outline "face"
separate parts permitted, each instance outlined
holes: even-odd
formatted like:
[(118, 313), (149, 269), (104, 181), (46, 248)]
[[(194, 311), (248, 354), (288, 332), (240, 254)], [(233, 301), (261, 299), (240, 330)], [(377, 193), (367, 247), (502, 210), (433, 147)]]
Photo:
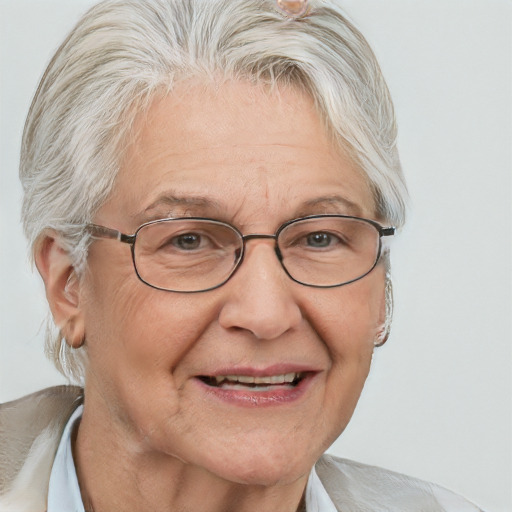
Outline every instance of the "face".
[[(244, 263), (224, 286), (207, 292), (184, 294), (155, 290), (139, 281), (134, 271), (129, 246), (113, 240), (94, 241), (89, 251), (89, 269), (81, 284), (80, 308), (84, 320), (89, 359), (86, 404), (126, 445), (200, 467), (219, 477), (236, 482), (262, 484), (293, 481), (308, 473), (312, 465), (348, 424), (368, 373), (376, 334), (384, 315), (384, 272), (380, 266), (359, 281), (338, 288), (320, 289), (301, 286), (286, 276), (275, 254), (273, 240), (255, 239), (247, 243)], [(154, 102), (147, 116), (139, 118), (135, 130), (138, 136), (126, 155), (112, 195), (93, 221), (129, 234), (147, 220), (179, 216), (200, 216), (222, 220), (235, 226), (244, 234), (272, 234), (285, 221), (302, 216), (323, 213), (349, 214), (375, 219), (373, 199), (366, 183), (348, 159), (333, 146), (308, 96), (288, 87), (273, 93), (244, 82), (229, 82), (217, 87), (186, 83), (169, 97)], [(300, 385), (275, 384), (258, 389), (243, 383), (215, 386), (207, 378), (229, 375), (266, 378), (291, 373), (301, 374)]]

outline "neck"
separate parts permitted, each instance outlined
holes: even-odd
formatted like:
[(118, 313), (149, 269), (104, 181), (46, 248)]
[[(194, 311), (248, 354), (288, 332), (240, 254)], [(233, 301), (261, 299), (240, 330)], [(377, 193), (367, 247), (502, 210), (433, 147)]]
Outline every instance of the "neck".
[(200, 510), (204, 512), (245, 512), (265, 510), (278, 510), (282, 512), (293, 512), (304, 510), (303, 496), (308, 476), (304, 475), (291, 482), (262, 485), (232, 482), (219, 477), (205, 469), (185, 462), (171, 455), (142, 449), (138, 443), (128, 440), (118, 432), (116, 428), (90, 417), (85, 407), (83, 417), (74, 438), (73, 454), (84, 505), (86, 512), (102, 512), (111, 510), (161, 512), (173, 511), (190, 512)]

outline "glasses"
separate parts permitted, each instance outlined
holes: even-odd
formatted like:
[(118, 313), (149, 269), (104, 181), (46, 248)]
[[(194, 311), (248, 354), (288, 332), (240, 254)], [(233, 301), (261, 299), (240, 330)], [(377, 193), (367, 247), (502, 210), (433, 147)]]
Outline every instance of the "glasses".
[(395, 235), (395, 227), (384, 227), (372, 220), (342, 215), (315, 215), (288, 221), (280, 226), (274, 234), (243, 234), (230, 224), (212, 219), (195, 217), (160, 219), (143, 224), (131, 236), (110, 228), (93, 224), (87, 225), (87, 231), (95, 238), (115, 239), (130, 245), (135, 272), (141, 281), (154, 288), (167, 291), (188, 293), (207, 291), (220, 287), (230, 279), (242, 263), (247, 242), (256, 239), (274, 239), (274, 251), (286, 274), (294, 281), (306, 286), (322, 288), (338, 287), (358, 280), (370, 273), (378, 262), (382, 251), (382, 237)]

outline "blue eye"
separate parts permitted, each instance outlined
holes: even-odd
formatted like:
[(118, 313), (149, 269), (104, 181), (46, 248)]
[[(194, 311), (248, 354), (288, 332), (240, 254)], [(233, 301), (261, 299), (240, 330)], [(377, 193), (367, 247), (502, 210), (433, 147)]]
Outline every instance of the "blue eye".
[(192, 233), (186, 233), (175, 237), (171, 239), (171, 244), (176, 247), (183, 250), (195, 250), (201, 247), (202, 243), (201, 235), (196, 234)]
[(322, 248), (329, 247), (333, 241), (333, 236), (327, 233), (323, 232), (317, 232), (307, 235), (307, 245), (311, 247)]

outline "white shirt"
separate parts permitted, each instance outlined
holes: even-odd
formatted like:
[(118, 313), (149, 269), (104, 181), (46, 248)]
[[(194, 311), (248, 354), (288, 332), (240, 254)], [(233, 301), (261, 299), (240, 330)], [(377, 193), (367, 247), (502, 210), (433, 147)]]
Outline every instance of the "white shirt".
[[(47, 512), (85, 512), (82, 500), (72, 453), (71, 439), (74, 425), (80, 419), (84, 406), (79, 406), (70, 418), (63, 432), (52, 468), (49, 485)], [(336, 508), (327, 493), (313, 467), (309, 476), (306, 491), (306, 512), (336, 512)]]
[(79, 406), (70, 418), (63, 432), (61, 439), (54, 461), (50, 477), (48, 496), (48, 505), (47, 512), (84, 512), (84, 508), (82, 500), (72, 453), (71, 437), (75, 423), (80, 419), (83, 411), (83, 406)]

